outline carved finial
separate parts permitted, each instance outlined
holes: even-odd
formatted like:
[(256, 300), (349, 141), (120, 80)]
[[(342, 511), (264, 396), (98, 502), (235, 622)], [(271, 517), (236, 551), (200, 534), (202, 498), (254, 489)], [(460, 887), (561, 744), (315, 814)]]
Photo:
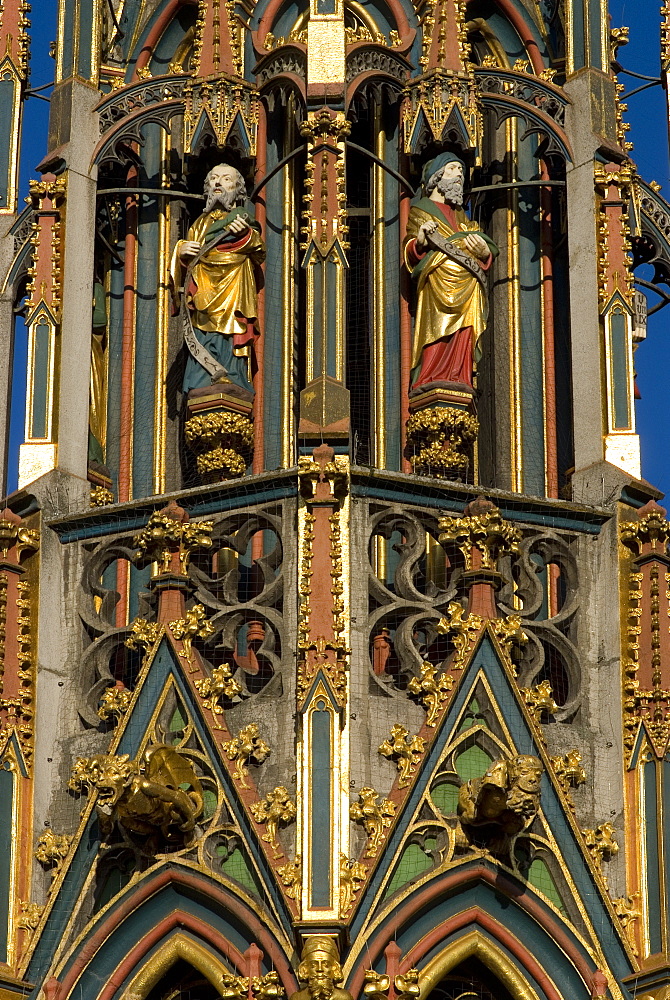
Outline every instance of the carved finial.
[(468, 611), (493, 620), (498, 615), (495, 603), (495, 592), (503, 581), (499, 572), (498, 561), (503, 554), (518, 552), (521, 539), (520, 529), (502, 517), (498, 508), (481, 495), (466, 505), (463, 517), (443, 516), (438, 521), (440, 531), (439, 540), (442, 545), (454, 544), (463, 556), (465, 571), (462, 577), (463, 586), (468, 591)]

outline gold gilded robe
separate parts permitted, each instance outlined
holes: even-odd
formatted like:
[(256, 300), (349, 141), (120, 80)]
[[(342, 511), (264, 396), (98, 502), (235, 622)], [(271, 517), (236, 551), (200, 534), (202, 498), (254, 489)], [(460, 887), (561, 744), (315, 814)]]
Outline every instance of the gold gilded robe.
[[(428, 198), (423, 198), (410, 209), (404, 248), (404, 263), (417, 282), (417, 302), (414, 328), (412, 370), (420, 365), (424, 348), (465, 328), (472, 327), (474, 358), (478, 356), (477, 345), (486, 324), (488, 312), (488, 301), (480, 282), (466, 269), (439, 251), (431, 250), (417, 263), (411, 253), (410, 242), (415, 240), (420, 226), (426, 221), (437, 221), (439, 234), (445, 238), (452, 236), (457, 231), (481, 233), (478, 224), (469, 220), (462, 209), (453, 210), (459, 229), (452, 228), (438, 206)], [(461, 240), (453, 240), (456, 244), (465, 250)], [(493, 253), (498, 249), (487, 239)]]
[[(257, 289), (253, 266), (261, 264), (265, 258), (265, 245), (258, 231), (252, 228), (237, 241), (234, 250), (211, 249), (197, 263), (191, 272), (197, 290), (187, 290), (187, 304), (192, 310), (193, 327), (207, 333), (217, 333), (234, 338), (233, 349), (237, 356), (249, 354), (248, 324), (255, 321), (257, 313)], [(216, 224), (234, 214), (216, 210), (200, 216), (189, 229), (187, 239), (204, 244), (214, 237)], [(187, 270), (179, 258), (184, 241), (178, 241), (173, 252), (170, 272), (178, 309), (178, 291)], [(246, 237), (244, 245), (237, 245)]]

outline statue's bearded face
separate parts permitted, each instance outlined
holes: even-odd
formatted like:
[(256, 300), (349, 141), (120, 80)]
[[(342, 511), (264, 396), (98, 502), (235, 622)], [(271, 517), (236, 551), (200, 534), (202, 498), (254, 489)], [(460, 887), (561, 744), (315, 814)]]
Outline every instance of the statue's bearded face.
[(213, 167), (205, 178), (204, 191), (206, 198), (205, 212), (209, 212), (214, 208), (219, 206), (228, 212), (238, 203), (244, 200), (246, 189), (243, 177), (234, 167), (224, 164)]
[(342, 977), (341, 968), (331, 955), (324, 951), (315, 951), (301, 964), (299, 972), (300, 978), (306, 981), (311, 997), (315, 1000), (327, 1000), (332, 996), (335, 984), (341, 981)]
[(448, 203), (459, 207), (463, 204), (464, 186), (464, 174), (462, 164), (453, 160), (430, 177), (427, 187), (428, 194), (436, 188)]

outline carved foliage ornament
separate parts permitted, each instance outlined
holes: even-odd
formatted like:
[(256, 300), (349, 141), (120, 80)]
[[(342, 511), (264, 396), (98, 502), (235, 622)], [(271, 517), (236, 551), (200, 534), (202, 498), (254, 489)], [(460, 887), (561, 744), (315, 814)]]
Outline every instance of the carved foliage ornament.
[(56, 876), (62, 865), (63, 860), (67, 856), (72, 838), (68, 835), (57, 835), (51, 828), (47, 828), (38, 839), (35, 857), (45, 869), (50, 870), (52, 876)]
[(371, 858), (375, 857), (379, 851), (386, 836), (386, 831), (390, 826), (396, 811), (396, 804), (387, 798), (378, 803), (379, 793), (369, 787), (363, 787), (359, 793), (359, 801), (350, 805), (350, 816), (352, 820), (361, 824), (364, 828), (368, 838), (365, 856)]
[(205, 639), (210, 637), (214, 632), (214, 627), (207, 618), (204, 607), (197, 603), (191, 609), (187, 609), (183, 619), (176, 619), (168, 624), (175, 639), (182, 641), (183, 648), (179, 655), (184, 658), (189, 665), (190, 671), (192, 673), (194, 660), (192, 644), (196, 638)]
[[(195, 685), (203, 701), (203, 706), (208, 709), (216, 716), (223, 714), (223, 708), (220, 701), (233, 701), (242, 691), (241, 685), (233, 678), (229, 663), (213, 669), (211, 676), (203, 679), (196, 680)], [(215, 728), (223, 728), (215, 722)]]
[(212, 547), (211, 533), (213, 528), (213, 522), (209, 521), (189, 523), (187, 514), (174, 503), (162, 510), (152, 514), (145, 528), (134, 537), (133, 543), (136, 547), (135, 559), (140, 562), (157, 561), (161, 572), (166, 573), (170, 571), (173, 554), (178, 553), (180, 572), (187, 576), (189, 560), (193, 550), (201, 548), (208, 549)]
[(367, 869), (355, 859), (342, 854), (340, 861), (340, 914), (343, 918), (348, 914), (355, 900), (355, 895), (361, 888), (367, 877)]
[(241, 787), (248, 788), (249, 786), (247, 781), (248, 769), (245, 765), (252, 763), (258, 766), (264, 762), (271, 753), (271, 747), (260, 738), (258, 724), (252, 723), (242, 729), (237, 736), (229, 741), (222, 743), (222, 748), (231, 761), (237, 761), (237, 766), (232, 776), (239, 782)]
[(423, 662), (420, 676), (412, 678), (407, 689), (410, 694), (423, 704), (427, 712), (426, 725), (430, 727), (435, 727), (440, 712), (453, 686), (454, 680), (453, 676), (446, 672), (438, 673), (438, 669), (428, 662)]
[(502, 517), (498, 508), (492, 506), (487, 509), (461, 517), (446, 516), (439, 519), (440, 534), (439, 539), (441, 544), (454, 543), (463, 555), (466, 569), (473, 569), (473, 550), (477, 550), (481, 557), (481, 568), (496, 570), (499, 556), (505, 553), (518, 553), (522, 534), (517, 527)]
[(426, 744), (425, 740), (418, 736), (411, 736), (406, 728), (396, 723), (391, 730), (390, 737), (379, 746), (378, 751), (381, 755), (396, 762), (398, 773), (398, 788), (407, 787), (425, 750)]
[(275, 858), (283, 857), (283, 852), (277, 836), (279, 827), (287, 825), (295, 820), (297, 813), (296, 806), (285, 787), (279, 786), (267, 794), (265, 798), (251, 805), (252, 812), (257, 823), (264, 825), (267, 831), (260, 838), (271, 846)]

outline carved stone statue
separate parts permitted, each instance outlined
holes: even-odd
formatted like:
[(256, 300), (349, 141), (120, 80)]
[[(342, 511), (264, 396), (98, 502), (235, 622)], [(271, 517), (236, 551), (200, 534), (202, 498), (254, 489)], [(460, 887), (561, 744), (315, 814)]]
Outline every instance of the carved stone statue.
[(141, 760), (131, 760), (128, 755), (99, 755), (89, 758), (78, 758), (69, 785), (74, 791), (81, 791), (84, 786), (97, 792), (96, 810), (103, 841), (109, 841), (116, 823), (124, 830), (147, 837), (146, 850), (157, 850), (161, 843), (183, 842), (188, 839), (203, 808), (203, 797), (201, 785), (189, 761), (170, 746), (156, 745), (148, 749)]
[(423, 196), (411, 206), (404, 247), (405, 264), (416, 283), (417, 294), (413, 346), (411, 396), (421, 388), (436, 383), (460, 384), (472, 388), (474, 363), (479, 358), (478, 343), (487, 321), (488, 300), (485, 274), (498, 252), (497, 247), (463, 211), (464, 163), (455, 154), (444, 152), (425, 164), (422, 181)]
[(351, 993), (338, 987), (344, 978), (340, 963), (338, 950), (334, 940), (326, 936), (316, 935), (308, 938), (303, 947), (298, 973), (299, 980), (306, 985), (292, 996), (289, 1000), (352, 1000)]
[(265, 259), (265, 246), (251, 205), (246, 203), (246, 187), (242, 176), (233, 166), (223, 164), (212, 167), (205, 180), (204, 191), (206, 198), (205, 210), (188, 230), (187, 239), (178, 241), (172, 257), (171, 277), (175, 309), (179, 310), (179, 290), (184, 285), (185, 300), (193, 329), (184, 333), (189, 352), (183, 380), (183, 391), (206, 387), (216, 381), (232, 383), (250, 396), (252, 389), (250, 381), (253, 345), (259, 334), (257, 327), (257, 285), (255, 269)]
[(460, 788), (458, 804), (458, 816), (463, 840), (460, 846), (467, 846), (474, 841), (485, 844), (494, 853), (505, 853), (509, 850), (510, 838), (530, 827), (538, 811), (540, 800), (540, 784), (543, 767), (537, 756), (519, 755), (509, 760), (494, 760), (483, 776), (468, 781)]

